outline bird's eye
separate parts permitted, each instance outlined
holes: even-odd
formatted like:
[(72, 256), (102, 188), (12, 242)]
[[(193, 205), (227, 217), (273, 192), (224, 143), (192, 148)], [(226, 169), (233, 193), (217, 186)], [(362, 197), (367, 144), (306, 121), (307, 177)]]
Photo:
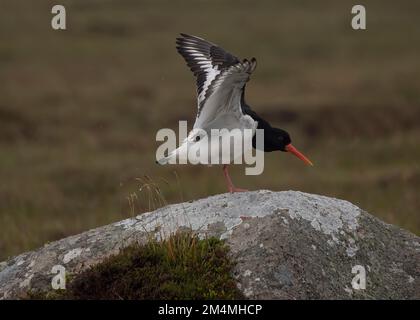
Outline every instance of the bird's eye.
[(195, 141), (196, 142), (200, 141), (200, 136), (196, 136)]

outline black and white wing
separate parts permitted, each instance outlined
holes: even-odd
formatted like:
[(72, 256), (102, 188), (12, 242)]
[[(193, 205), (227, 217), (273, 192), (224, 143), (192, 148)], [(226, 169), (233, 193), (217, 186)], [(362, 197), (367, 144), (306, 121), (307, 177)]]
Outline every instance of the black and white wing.
[(240, 111), (240, 101), (245, 85), (256, 66), (256, 60), (254, 59), (241, 61), (236, 57), (218, 46), (203, 39), (185, 34), (182, 34), (176, 41), (178, 51), (186, 61), (191, 70), (197, 78), (197, 91), (198, 109), (197, 116), (194, 128), (200, 128), (214, 120), (219, 113), (230, 108), (239, 108), (235, 111)]

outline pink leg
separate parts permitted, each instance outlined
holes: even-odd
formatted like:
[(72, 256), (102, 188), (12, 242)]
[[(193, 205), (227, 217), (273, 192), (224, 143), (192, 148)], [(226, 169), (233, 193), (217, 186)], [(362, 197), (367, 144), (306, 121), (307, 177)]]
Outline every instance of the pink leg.
[(228, 172), (228, 165), (224, 165), (223, 168), (223, 172), (227, 183), (228, 189), (230, 193), (238, 192), (242, 192), (247, 191), (249, 190), (238, 188), (236, 188), (233, 184)]

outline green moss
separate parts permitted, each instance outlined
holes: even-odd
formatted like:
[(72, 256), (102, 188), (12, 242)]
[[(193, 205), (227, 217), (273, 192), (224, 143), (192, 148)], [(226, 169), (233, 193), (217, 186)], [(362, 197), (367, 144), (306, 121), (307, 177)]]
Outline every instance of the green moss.
[(31, 298), (58, 299), (232, 299), (243, 298), (238, 289), (232, 275), (233, 264), (228, 257), (228, 249), (224, 242), (214, 238), (200, 240), (196, 235), (189, 232), (176, 233), (163, 242), (152, 241), (144, 245), (133, 245), (124, 249), (118, 254), (107, 259), (101, 263), (75, 276), (68, 285), (66, 290), (59, 293), (38, 295)]

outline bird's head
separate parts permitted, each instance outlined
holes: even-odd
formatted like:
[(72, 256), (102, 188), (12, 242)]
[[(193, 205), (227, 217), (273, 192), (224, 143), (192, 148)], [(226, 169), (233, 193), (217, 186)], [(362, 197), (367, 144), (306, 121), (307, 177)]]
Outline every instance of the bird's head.
[(291, 143), (291, 139), (289, 133), (284, 130), (277, 128), (270, 128), (270, 130), (265, 130), (264, 151), (278, 151), (288, 152), (292, 154), (300, 159), (307, 164), (312, 166), (314, 164), (310, 160), (295, 148)]

